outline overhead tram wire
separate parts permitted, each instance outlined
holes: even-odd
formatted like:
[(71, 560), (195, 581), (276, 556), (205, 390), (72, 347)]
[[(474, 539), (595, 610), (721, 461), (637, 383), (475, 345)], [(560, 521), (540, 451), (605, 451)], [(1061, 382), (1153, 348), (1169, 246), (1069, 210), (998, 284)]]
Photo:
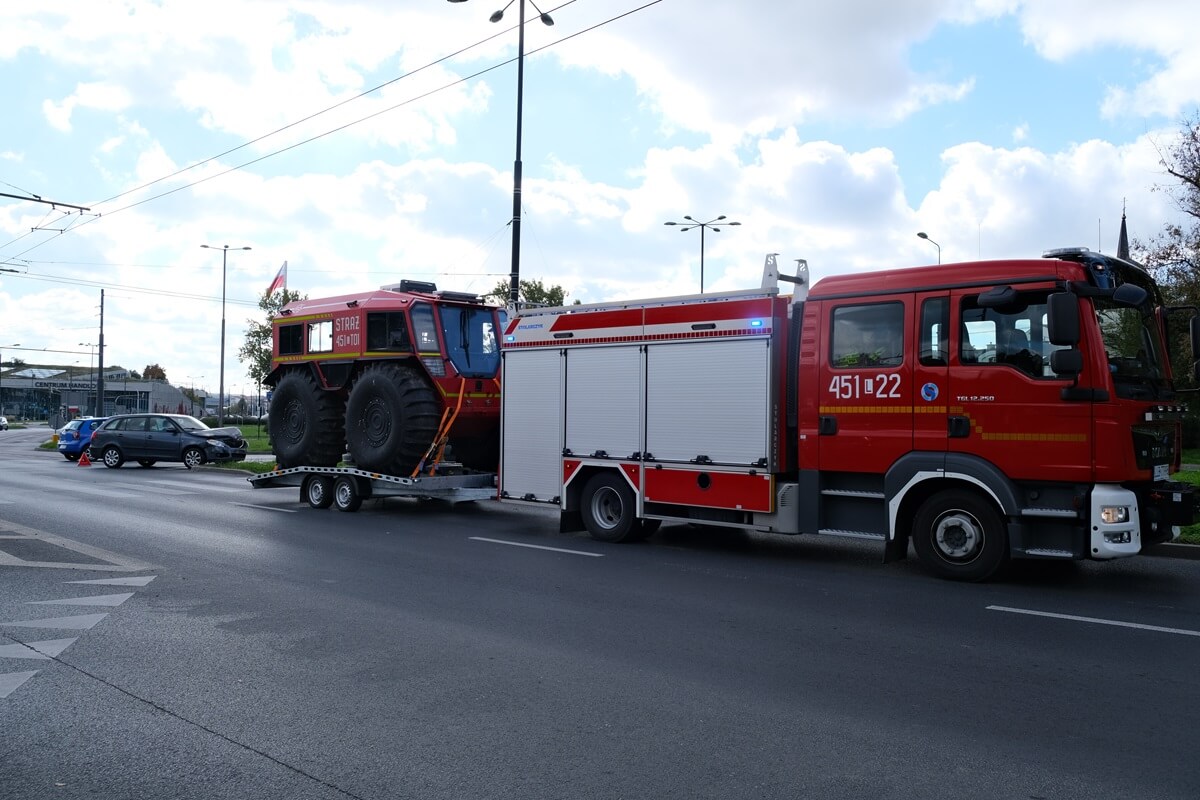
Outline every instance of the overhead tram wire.
[[(221, 171), (201, 179), (97, 215), (69, 229), (73, 231), (95, 222), (100, 219), (183, 191), (324, 138), (446, 90), (513, 63), (517, 60), (515, 56), (508, 59), (381, 110), (308, 138)], [(650, 0), (642, 5), (565, 36), (539, 48), (525, 52), (527, 56), (540, 52), (663, 2), (663, 0)], [(164, 177), (117, 195), (96, 205), (102, 204), (168, 179), (274, 135), (270, 133)], [(386, 86), (412, 74), (472, 49), (512, 30), (509, 28), (470, 46), (381, 85)], [(282, 131), (364, 96), (361, 94), (278, 130)], [(18, 258), (37, 249), (51, 239), (47, 239), (9, 258)], [(556, 11), (576, 1), (569, 0), (550, 10)]]

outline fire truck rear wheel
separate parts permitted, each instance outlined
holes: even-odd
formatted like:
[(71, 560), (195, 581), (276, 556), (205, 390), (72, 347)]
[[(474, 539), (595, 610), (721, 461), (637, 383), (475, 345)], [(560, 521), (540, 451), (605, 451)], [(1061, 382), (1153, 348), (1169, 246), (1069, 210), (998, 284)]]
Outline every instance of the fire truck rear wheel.
[(943, 578), (967, 581), (982, 581), (988, 579), (1006, 562), (1008, 555), (1008, 542), (1002, 517), (992, 504), (974, 492), (956, 489), (937, 492), (921, 505), (914, 519), (912, 535), (914, 547), (922, 562), (933, 572)]
[(634, 493), (624, 479), (610, 472), (602, 472), (593, 476), (584, 487), (581, 500), (583, 522), (592, 537), (601, 541), (617, 543), (637, 540), (642, 529), (636, 516), (636, 503)]
[(327, 476), (321, 475), (310, 475), (305, 478), (302, 490), (302, 499), (315, 509), (326, 509), (333, 503), (333, 480)]
[(413, 368), (404, 365), (383, 363), (367, 367), (351, 389), (346, 411), (346, 435), (349, 451), (356, 466), (369, 471), (405, 475), (411, 472), (425, 454), (437, 433), (441, 409), (433, 389)]
[(274, 389), (269, 415), (269, 428), (273, 450), (280, 468), (300, 466), (336, 466), (340, 459), (344, 440), (344, 421), (342, 404), (336, 393), (322, 389), (309, 371), (293, 371), (283, 376)]

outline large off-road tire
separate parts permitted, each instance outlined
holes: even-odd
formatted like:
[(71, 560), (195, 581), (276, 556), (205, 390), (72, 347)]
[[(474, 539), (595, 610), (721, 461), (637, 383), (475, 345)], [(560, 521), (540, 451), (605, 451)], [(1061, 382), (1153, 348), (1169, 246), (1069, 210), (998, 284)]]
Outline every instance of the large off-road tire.
[(345, 437), (342, 401), (338, 393), (322, 389), (308, 371), (295, 371), (286, 374), (279, 380), (272, 394), (269, 416), (269, 428), (273, 451), (280, 469), (298, 466), (336, 466), (340, 460)]
[(993, 505), (977, 493), (961, 489), (948, 489), (934, 494), (919, 507), (913, 522), (912, 536), (914, 548), (925, 566), (942, 578), (965, 581), (983, 581), (995, 574), (1007, 561), (1009, 548), (1003, 518)]
[(358, 468), (381, 473), (405, 475), (411, 472), (428, 450), (436, 434), (441, 416), (441, 408), (433, 389), (415, 368), (399, 364), (381, 363), (368, 366), (351, 388), (346, 410), (345, 428), (349, 454)]

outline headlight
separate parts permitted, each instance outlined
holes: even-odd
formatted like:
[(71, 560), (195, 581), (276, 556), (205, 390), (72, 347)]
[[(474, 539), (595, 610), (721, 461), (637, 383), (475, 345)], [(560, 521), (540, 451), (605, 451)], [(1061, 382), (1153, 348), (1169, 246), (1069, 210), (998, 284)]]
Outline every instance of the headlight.
[(1129, 521), (1129, 508), (1126, 506), (1102, 506), (1100, 510), (1100, 516), (1103, 522), (1107, 524), (1120, 524)]
[(226, 448), (226, 446), (223, 442), (219, 441), (211, 441), (210, 444), (214, 449), (222, 450)]

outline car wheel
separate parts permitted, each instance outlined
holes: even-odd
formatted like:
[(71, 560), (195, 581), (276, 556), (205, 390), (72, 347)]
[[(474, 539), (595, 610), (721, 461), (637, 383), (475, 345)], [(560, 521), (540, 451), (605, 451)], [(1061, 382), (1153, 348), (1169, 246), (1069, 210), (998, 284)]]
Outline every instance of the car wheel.
[(156, 463), (156, 461), (152, 459), (139, 459), (138, 462), (139, 465), (144, 468), (148, 468), (153, 467)]
[(109, 446), (104, 449), (102, 453), (102, 460), (105, 466), (109, 468), (120, 468), (124, 462), (124, 458), (118, 448), (114, 446)]
[(183, 451), (183, 463), (189, 469), (202, 465), (205, 461), (203, 453), (198, 447), (189, 447)]
[(61, 455), (63, 455), (65, 459), (71, 462), (77, 461), (79, 458), (79, 454), (74, 454), (65, 452)]

